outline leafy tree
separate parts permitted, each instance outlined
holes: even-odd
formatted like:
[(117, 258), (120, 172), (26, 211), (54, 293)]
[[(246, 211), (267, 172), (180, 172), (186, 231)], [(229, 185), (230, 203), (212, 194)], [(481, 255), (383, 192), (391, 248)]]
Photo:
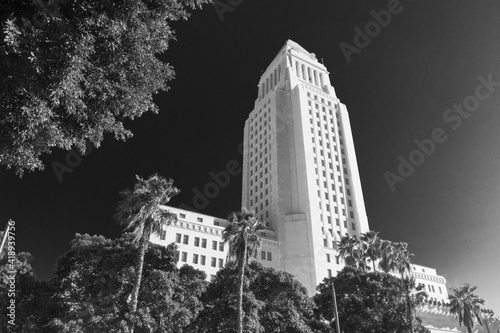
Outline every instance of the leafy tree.
[(450, 311), (458, 317), (460, 327), (463, 323), (467, 328), (468, 332), (472, 333), (472, 329), (475, 325), (474, 318), (476, 318), (480, 325), (482, 325), (480, 317), (481, 306), (485, 304), (485, 300), (473, 293), (477, 289), (476, 285), (471, 287), (467, 282), (463, 286), (451, 288), (454, 294), (449, 295), (450, 303)]
[[(410, 332), (411, 326), (407, 321), (405, 310), (405, 299), (402, 295), (400, 281), (397, 277), (381, 272), (366, 272), (360, 269), (347, 266), (335, 277), (325, 279), (317, 288), (318, 293), (313, 297), (317, 307), (317, 317), (331, 321), (333, 316), (332, 283), (336, 290), (339, 318), (341, 330), (345, 332), (374, 333), (399, 333)], [(415, 318), (413, 324), (415, 328), (414, 332), (429, 332), (419, 322), (419, 318)]]
[[(37, 280), (32, 269), (33, 256), (29, 253), (18, 253), (13, 257), (5, 256), (0, 262), (0, 304), (1, 308), (0, 331), (5, 332), (19, 333), (28, 332), (47, 332), (45, 327), (48, 322), (48, 319), (56, 309), (51, 299), (53, 291), (52, 285), (48, 282)], [(9, 317), (10, 310), (7, 308), (10, 304), (10, 299), (15, 300), (15, 317)], [(6, 323), (14, 318), (15, 325)], [(15, 288), (11, 289), (10, 286), (14, 282)]]
[[(239, 297), (238, 293), (239, 287), (239, 266), (233, 262), (228, 262), (224, 268), (218, 271), (215, 278), (209, 285), (206, 291), (201, 297), (204, 307), (194, 324), (190, 326), (188, 332), (195, 333), (224, 332), (236, 332), (236, 328), (238, 324)], [(259, 321), (259, 310), (265, 305), (260, 301), (258, 301), (253, 293), (249, 288), (250, 282), (254, 277), (254, 271), (250, 268), (244, 271), (246, 279), (244, 279), (246, 286), (243, 293), (242, 306), (244, 315), (242, 319), (245, 328), (245, 332), (259, 333), (264, 332), (264, 328)], [(254, 262), (248, 266), (253, 267)]]
[(133, 134), (123, 126), (126, 119), (135, 119), (148, 111), (159, 112), (151, 97), (155, 92), (168, 90), (167, 82), (174, 78), (174, 71), (172, 66), (159, 60), (156, 56), (166, 51), (175, 36), (170, 22), (189, 18), (189, 9), (194, 9), (211, 0), (129, 0), (125, 1), (105, 0), (84, 0), (78, 1), (56, 0), (47, 1), (7, 0), (2, 2), (0, 40), (0, 125), (0, 163), (22, 175), (25, 170), (44, 169), (39, 155), (50, 152), (53, 147), (62, 148), (68, 150), (75, 146), (83, 155), (88, 141), (98, 147), (106, 133), (112, 133), (116, 139), (127, 139)]
[(311, 332), (311, 328), (308, 325), (313, 316), (314, 302), (308, 297), (306, 288), (291, 274), (283, 271), (277, 271), (272, 268), (266, 268), (255, 262), (252, 265), (252, 269), (257, 272), (254, 279), (250, 285), (250, 288), (254, 294), (257, 300), (262, 301), (264, 305), (259, 312), (260, 321), (266, 332), (275, 332), (302, 333)]
[(243, 333), (243, 296), (244, 290), (245, 268), (248, 263), (248, 258), (256, 256), (261, 245), (261, 240), (258, 234), (258, 231), (266, 229), (265, 225), (254, 217), (254, 213), (249, 211), (245, 207), (241, 211), (231, 213), (228, 219), (229, 223), (223, 232), (222, 237), (224, 241), (229, 244), (228, 256), (234, 259), (238, 267), (238, 304), (237, 327), (237, 332)]
[(166, 247), (153, 244), (149, 246), (144, 260), (143, 281), (136, 314), (131, 317), (129, 311), (129, 305), (134, 284), (134, 260), (137, 256), (138, 249), (133, 244), (134, 235), (126, 234), (114, 241), (101, 236), (77, 235), (71, 244), (71, 249), (58, 259), (54, 282), (57, 292), (54, 296), (64, 309), (50, 322), (51, 332), (70, 333), (103, 332), (129, 332), (129, 320), (135, 321), (137, 332), (155, 332), (162, 331), (179, 332), (197, 316), (202, 307), (199, 298), (206, 288), (205, 273), (189, 267), (176, 268), (178, 257), (175, 244)]
[[(324, 326), (313, 317), (314, 304), (308, 296), (305, 288), (291, 274), (263, 266), (255, 261), (249, 264), (245, 272), (247, 288), (245, 288), (243, 300), (245, 332), (327, 332)], [(202, 298), (206, 307), (200, 314), (190, 332), (234, 332), (236, 321), (238, 304), (235, 292), (238, 288), (238, 266), (230, 262), (226, 267), (220, 270)]]
[[(179, 190), (173, 186), (173, 180), (164, 178), (156, 174), (145, 180), (136, 175), (137, 180), (133, 190), (129, 189), (121, 192), (122, 199), (119, 203), (117, 209), (116, 218), (120, 224), (125, 225), (125, 230), (131, 230), (134, 234), (134, 243), (138, 243), (139, 251), (137, 256), (135, 269), (136, 277), (130, 305), (132, 315), (136, 314), (144, 261), (144, 257), (149, 245), (151, 234), (160, 234), (164, 227), (177, 219), (176, 215), (168, 211), (162, 206), (168, 203), (170, 198), (178, 194)], [(133, 333), (133, 323), (130, 330)]]

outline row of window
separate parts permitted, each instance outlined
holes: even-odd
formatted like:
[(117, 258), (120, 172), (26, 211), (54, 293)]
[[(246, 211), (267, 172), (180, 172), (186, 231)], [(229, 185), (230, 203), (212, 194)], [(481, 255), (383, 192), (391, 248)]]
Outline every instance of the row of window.
[[(331, 261), (331, 255), (327, 253), (326, 255), (326, 259), (329, 264)], [(338, 256), (334, 256), (335, 258), (335, 262), (336, 264), (340, 264), (340, 257)]]
[[(427, 285), (428, 287), (429, 292), (431, 292), (435, 293), (435, 289), (434, 286), (433, 286), (429, 284)], [(438, 286), (439, 293), (442, 294), (442, 290), (441, 287)]]
[(312, 68), (297, 61), (295, 61), (295, 70), (297, 77), (310, 83), (320, 87), (323, 87), (324, 84), (323, 79), (323, 73), (316, 71), (316, 69), (312, 69)]
[[(197, 264), (205, 266), (207, 257), (205, 255), (193, 254), (192, 255), (192, 262), (193, 264)], [(211, 257), (210, 266), (213, 267), (217, 267), (217, 263), (219, 268), (222, 268), (224, 264), (224, 259), (221, 258)], [(188, 261), (188, 253), (184, 251), (180, 253), (180, 259), (183, 263)]]
[[(179, 217), (183, 219), (186, 219), (186, 214), (182, 213), (179, 213)], [(201, 217), (197, 217), (197, 222), (201, 222), (201, 223), (203, 222), (203, 218)]]
[[(188, 245), (190, 236), (188, 235), (183, 235), (177, 232), (176, 237), (176, 243), (180, 243)], [(200, 247), (200, 242), (201, 240), (201, 245), (202, 249), (207, 247), (207, 240), (206, 238), (194, 237), (194, 246), (199, 247)], [(215, 250), (224, 251), (224, 243), (222, 242), (218, 242), (214, 240), (213, 242), (212, 240), (212, 250)]]
[[(351, 222), (351, 229), (354, 231), (356, 231), (356, 226), (354, 222)], [(334, 229), (330, 228), (328, 230), (329, 235), (333, 237), (333, 230)], [(347, 221), (344, 220), (344, 228), (347, 229)], [(338, 233), (339, 237), (342, 237), (341, 234), (340, 230), (337, 230), (337, 235)], [(323, 236), (325, 234), (324, 227), (321, 227), (322, 232)], [(337, 224), (338, 226), (340, 225), (338, 224)]]
[(267, 251), (261, 251), (261, 260), (273, 261), (272, 260), (272, 253)]
[(259, 91), (259, 100), (265, 97), (265, 95), (271, 91), (277, 84), (280, 80), (281, 76), (281, 64), (279, 64), (277, 68), (274, 69), (271, 73), (263, 82), (260, 86)]

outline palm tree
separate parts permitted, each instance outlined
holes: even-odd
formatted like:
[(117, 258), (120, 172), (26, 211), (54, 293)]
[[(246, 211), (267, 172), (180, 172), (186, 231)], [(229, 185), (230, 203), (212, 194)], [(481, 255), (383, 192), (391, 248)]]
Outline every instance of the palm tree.
[(257, 255), (261, 245), (261, 239), (257, 233), (258, 231), (267, 229), (265, 225), (254, 217), (254, 213), (249, 211), (243, 207), (241, 211), (231, 213), (228, 218), (229, 223), (223, 232), (222, 236), (223, 240), (229, 244), (228, 254), (229, 258), (234, 258), (238, 269), (238, 284), (239, 288), (238, 293), (238, 307), (237, 332), (243, 333), (243, 293), (245, 268), (248, 263), (248, 259)]
[[(135, 314), (137, 310), (138, 300), (145, 254), (148, 248), (150, 237), (153, 234), (159, 235), (164, 227), (177, 219), (176, 215), (170, 212), (161, 206), (169, 202), (169, 200), (180, 192), (178, 189), (173, 186), (173, 180), (164, 178), (154, 173), (149, 179), (145, 180), (138, 176), (136, 176), (137, 181), (133, 189), (126, 189), (120, 193), (122, 198), (117, 207), (117, 211), (115, 217), (119, 224), (124, 225), (126, 230), (130, 230), (135, 235), (133, 242), (137, 244), (139, 248), (138, 255), (135, 265), (136, 278), (133, 291), (131, 297), (131, 313)], [(131, 323), (130, 333), (134, 331), (135, 323)]]
[(374, 272), (376, 270), (375, 263), (376, 260), (380, 259), (381, 255), (381, 241), (379, 237), (377, 232), (371, 230), (361, 235), (360, 239), (362, 243), (363, 253), (364, 257), (370, 259), (372, 263)]
[(386, 273), (390, 273), (394, 269), (395, 265), (394, 254), (394, 247), (392, 242), (388, 240), (381, 240), (380, 243), (380, 252), (381, 250), (380, 257), (379, 268)]
[(357, 249), (358, 243), (357, 239), (353, 236), (349, 237), (351, 236), (345, 235), (347, 236), (342, 237), (340, 241), (336, 243), (340, 256), (344, 259), (347, 266), (355, 267), (362, 256), (361, 255), (358, 248)]
[(401, 286), (402, 290), (401, 292), (404, 298), (406, 306), (406, 314), (407, 318), (410, 328), (410, 332), (413, 333), (413, 320), (415, 313), (414, 313), (417, 306), (423, 303), (428, 294), (425, 291), (425, 285), (421, 284), (417, 285), (414, 276), (408, 276), (401, 279)]
[(393, 243), (393, 254), (394, 258), (393, 263), (393, 267), (401, 276), (401, 280), (406, 276), (404, 275), (409, 273), (411, 269), (411, 257), (414, 255), (408, 251), (408, 244), (404, 242), (399, 242), (397, 243)]
[(478, 288), (475, 286), (471, 287), (467, 282), (463, 286), (457, 287), (452, 288), (454, 295), (449, 295), (450, 303), (450, 311), (458, 317), (460, 327), (463, 323), (467, 328), (469, 333), (472, 333), (472, 329), (474, 326), (474, 317), (476, 317), (480, 325), (482, 325), (479, 314), (481, 310), (481, 305), (485, 305), (485, 300), (474, 294), (474, 291)]

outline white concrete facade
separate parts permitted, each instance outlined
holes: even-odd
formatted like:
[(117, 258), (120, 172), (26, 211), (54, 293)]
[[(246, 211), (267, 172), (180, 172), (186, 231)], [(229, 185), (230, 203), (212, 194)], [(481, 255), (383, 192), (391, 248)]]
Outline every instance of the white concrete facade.
[[(223, 243), (222, 236), (222, 232), (229, 222), (227, 220), (203, 214), (193, 212), (169, 206), (164, 206), (164, 208), (177, 215), (178, 221), (165, 228), (163, 233), (159, 236), (155, 235), (151, 235), (151, 242), (160, 245), (168, 246), (169, 244), (174, 243), (178, 246), (179, 258), (177, 265), (179, 268), (186, 264), (203, 271), (207, 274), (207, 281), (215, 276), (218, 270), (226, 265), (227, 259), (228, 245)], [(259, 255), (253, 259), (268, 266), (277, 268), (275, 255), (273, 254), (277, 253), (277, 241), (272, 239), (267, 239), (265, 232), (262, 235), (262, 246)]]
[(330, 82), (327, 69), (310, 53), (293, 41), (287, 41), (261, 77), (258, 86), (258, 97), (245, 125), (243, 163), (243, 188), (242, 205), (256, 212), (258, 218), (265, 221), (274, 232), (279, 245), (277, 256), (279, 269), (293, 273), (306, 287), (310, 294), (314, 294), (316, 286), (327, 276), (336, 274), (342, 267), (342, 263), (337, 264), (336, 242), (344, 235), (359, 235), (369, 230), (347, 109), (338, 99)]
[(428, 296), (427, 299), (437, 302), (445, 303), (449, 302), (447, 289), (446, 284), (446, 278), (437, 274), (436, 269), (423, 266), (412, 263), (410, 275), (414, 277), (417, 284), (422, 284), (425, 286), (425, 290)]

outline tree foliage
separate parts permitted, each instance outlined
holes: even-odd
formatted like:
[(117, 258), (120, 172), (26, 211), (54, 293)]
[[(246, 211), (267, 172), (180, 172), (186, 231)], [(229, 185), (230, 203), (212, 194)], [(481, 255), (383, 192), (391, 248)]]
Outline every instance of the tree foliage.
[(411, 259), (413, 254), (409, 252), (407, 243), (403, 242), (393, 242), (379, 238), (377, 232), (369, 231), (361, 235), (360, 240), (353, 236), (344, 236), (337, 244), (339, 254), (344, 260), (347, 266), (360, 268), (364, 271), (370, 270), (369, 262), (371, 262), (371, 266), (374, 272), (377, 269), (375, 263), (378, 262), (378, 268), (386, 273), (391, 272), (396, 272), (400, 274), (402, 278), (410, 271)]
[(71, 248), (58, 261), (54, 282), (57, 288), (56, 299), (64, 308), (57, 317), (52, 320), (51, 327), (57, 332), (65, 333), (104, 332), (129, 332), (129, 325), (132, 321), (136, 326), (136, 332), (179, 331), (196, 317), (202, 306), (199, 298), (206, 286), (205, 273), (186, 267), (177, 270), (176, 265), (178, 258), (175, 244), (168, 247), (151, 244), (145, 257), (144, 277), (138, 302), (138, 311), (130, 316), (129, 305), (134, 284), (134, 261), (138, 251), (132, 242), (133, 235), (127, 234), (116, 240), (107, 239), (101, 236), (77, 235), (71, 244)]
[(234, 260), (238, 268), (238, 293), (237, 291), (238, 300), (237, 323), (236, 322), (237, 332), (242, 333), (244, 329), (243, 318), (243, 306), (245, 271), (249, 258), (257, 255), (261, 245), (261, 239), (258, 232), (266, 229), (264, 224), (254, 217), (254, 213), (249, 211), (245, 207), (240, 211), (231, 213), (228, 219), (228, 224), (222, 234), (222, 239), (229, 244), (228, 257)]
[(117, 139), (127, 139), (133, 135), (123, 124), (126, 119), (134, 119), (149, 111), (157, 113), (158, 109), (152, 98), (154, 93), (168, 89), (167, 82), (175, 78), (172, 65), (159, 61), (157, 55), (164, 52), (175, 37), (170, 22), (189, 18), (189, 10), (199, 7), (210, 0), (82, 0), (78, 1), (58, 0), (7, 0), (2, 2), (0, 42), (0, 144), (0, 164), (13, 168), (21, 175), (26, 170), (44, 169), (39, 155), (50, 152), (53, 147), (68, 149), (75, 147), (84, 154), (87, 141), (98, 147), (106, 133), (111, 133)]
[[(5, 256), (0, 262), (0, 304), (1, 308), (0, 313), (0, 332), (20, 333), (27, 332), (49, 332), (44, 327), (57, 308), (51, 298), (53, 291), (53, 286), (48, 282), (37, 280), (35, 276), (31, 265), (34, 259), (30, 253), (21, 252), (12, 257)], [(11, 305), (11, 300), (15, 300), (15, 317), (9, 317), (10, 310), (7, 307)], [(15, 325), (9, 324), (6, 322), (12, 320)]]
[(452, 288), (453, 294), (449, 295), (450, 303), (450, 311), (458, 317), (460, 327), (463, 324), (467, 329), (469, 333), (472, 333), (472, 329), (475, 324), (475, 318), (478, 322), (482, 326), (481, 318), (480, 320), (481, 306), (485, 305), (485, 301), (473, 292), (478, 288), (475, 286), (471, 286), (466, 282), (463, 286)]
[[(245, 272), (246, 277), (245, 281), (246, 286), (243, 299), (243, 321), (246, 332), (317, 332), (308, 325), (312, 323), (321, 326), (313, 318), (314, 303), (307, 295), (307, 290), (291, 274), (264, 267), (255, 261), (250, 264)], [(191, 332), (235, 332), (237, 312), (238, 269), (234, 263), (230, 263), (218, 272), (215, 279), (209, 286), (206, 292), (202, 297), (205, 307), (191, 328)]]
[[(333, 317), (332, 283), (335, 287), (341, 331), (345, 332), (374, 333), (399, 333), (410, 332), (411, 328), (406, 311), (406, 301), (405, 292), (402, 288), (401, 280), (394, 276), (381, 272), (367, 272), (361, 269), (346, 266), (336, 277), (325, 279), (317, 288), (318, 293), (313, 297), (317, 307), (317, 317), (331, 321)], [(428, 332), (421, 324), (419, 318), (413, 318), (413, 324), (414, 332)]]
[[(173, 221), (177, 220), (177, 216), (166, 209), (163, 205), (167, 204), (171, 198), (180, 192), (177, 188), (173, 186), (173, 180), (164, 178), (156, 174), (145, 180), (138, 176), (136, 176), (137, 181), (133, 189), (128, 189), (121, 192), (122, 199), (119, 203), (117, 209), (116, 218), (119, 223), (125, 226), (125, 230), (131, 230), (134, 235), (133, 242), (137, 244), (139, 249), (135, 262), (135, 275), (134, 287), (130, 304), (131, 314), (135, 316), (136, 314), (140, 289), (141, 285), (144, 260), (150, 241), (151, 234), (160, 235), (164, 227), (168, 226)], [(130, 330), (133, 332), (133, 325)]]

